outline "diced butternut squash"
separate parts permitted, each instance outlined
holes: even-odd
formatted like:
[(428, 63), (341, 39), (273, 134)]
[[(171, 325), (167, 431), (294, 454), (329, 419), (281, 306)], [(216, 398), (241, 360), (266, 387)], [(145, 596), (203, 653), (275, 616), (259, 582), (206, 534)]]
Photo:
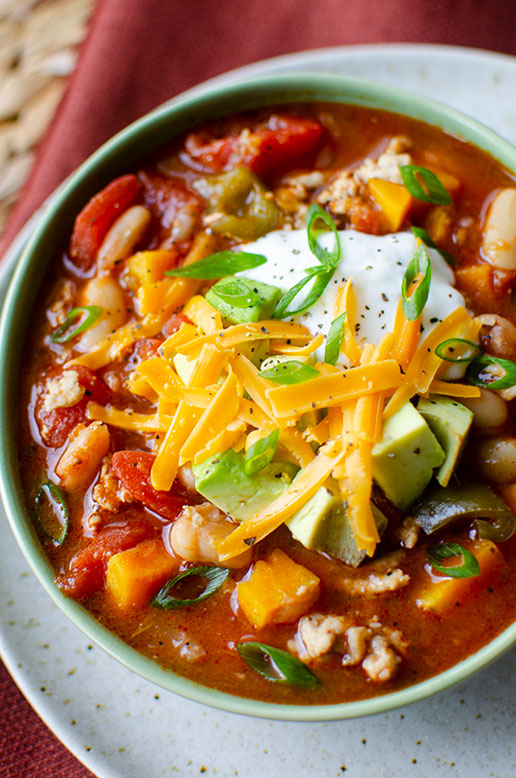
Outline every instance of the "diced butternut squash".
[(426, 610), (441, 614), (450, 608), (456, 607), (457, 603), (463, 603), (481, 589), (486, 587), (504, 565), (505, 561), (502, 554), (494, 543), (488, 540), (478, 540), (468, 544), (467, 549), (472, 552), (479, 562), (481, 571), (480, 575), (468, 578), (449, 578), (443, 577), (442, 581), (436, 579), (428, 581), (416, 599), (417, 605)]
[(269, 624), (289, 622), (293, 622), (310, 610), (319, 597), (320, 587), (319, 578), (305, 567), (295, 562), (280, 549), (275, 549), (266, 559), (255, 562), (249, 579), (238, 584), (238, 597), (239, 603), (247, 619), (257, 628), (261, 628)]
[(431, 170), (437, 177), (451, 197), (457, 194), (461, 187), (461, 183), (459, 179), (454, 175), (439, 169), (432, 167)]
[(427, 231), (431, 238), (438, 246), (448, 239), (453, 228), (453, 214), (450, 206), (434, 206), (429, 212), (425, 221), (425, 226)]
[(138, 286), (152, 284), (164, 279), (164, 271), (170, 269), (173, 263), (173, 256), (171, 252), (164, 250), (156, 250), (152, 251), (145, 251), (139, 252), (131, 256), (127, 261), (128, 275), (136, 280)]
[(368, 184), (369, 192), (371, 196), (380, 208), (386, 220), (391, 231), (395, 232), (399, 229), (406, 218), (412, 202), (412, 198), (410, 194), (403, 185), (380, 179), (371, 179)]
[(200, 295), (195, 295), (188, 301), (183, 310), (184, 315), (207, 335), (211, 334), (222, 329), (222, 320), (221, 315), (209, 302), (206, 298)]
[(171, 556), (166, 550), (161, 539), (154, 539), (144, 541), (131, 548), (113, 555), (108, 562), (106, 577), (106, 589), (118, 606), (124, 609), (145, 606), (167, 580), (177, 574), (180, 563), (179, 558)]
[(499, 306), (499, 302), (496, 296), (493, 283), (493, 270), (491, 266), (485, 263), (472, 264), (474, 265), (457, 267), (455, 271), (456, 275), (456, 284), (458, 289), (465, 294), (474, 309), (481, 311), (497, 312)]

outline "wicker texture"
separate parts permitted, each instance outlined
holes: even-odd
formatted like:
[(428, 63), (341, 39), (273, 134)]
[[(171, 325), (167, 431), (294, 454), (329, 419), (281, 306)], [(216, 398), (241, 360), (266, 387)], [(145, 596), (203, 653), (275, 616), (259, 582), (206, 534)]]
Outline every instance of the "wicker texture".
[(50, 123), (65, 88), (67, 79), (75, 67), (78, 47), (85, 35), (94, 0), (0, 0), (0, 233), (2, 232), (13, 204), (17, 199), (32, 166), (35, 148)]

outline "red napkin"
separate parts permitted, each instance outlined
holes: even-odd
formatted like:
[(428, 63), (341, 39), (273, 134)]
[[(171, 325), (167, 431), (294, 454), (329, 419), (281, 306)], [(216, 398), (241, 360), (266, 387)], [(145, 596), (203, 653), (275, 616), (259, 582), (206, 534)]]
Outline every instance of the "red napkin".
[[(102, 0), (99, 4), (75, 74), (56, 117), (40, 149), (37, 164), (0, 245), (0, 255), (41, 201), (95, 148), (123, 126), (170, 97), (204, 79), (249, 62), (289, 52), (336, 45), (396, 41), (459, 44), (516, 54), (516, 4), (511, 0), (490, 0), (489, 4), (470, 0), (318, 0), (311, 3), (300, 0), (150, 0)], [(90, 775), (56, 740), (35, 715), (2, 669), (0, 676), (0, 776), (16, 778), (81, 778)]]

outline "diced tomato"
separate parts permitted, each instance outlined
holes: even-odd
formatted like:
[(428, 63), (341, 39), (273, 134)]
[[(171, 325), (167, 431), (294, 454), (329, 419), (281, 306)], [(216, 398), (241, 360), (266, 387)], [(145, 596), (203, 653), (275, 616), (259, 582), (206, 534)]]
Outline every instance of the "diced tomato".
[[(192, 230), (204, 209), (203, 201), (196, 193), (186, 187), (182, 180), (170, 177), (165, 177), (153, 172), (139, 171), (138, 176), (143, 188), (144, 203), (152, 212), (165, 232), (169, 234), (179, 213), (191, 218), (191, 225), (185, 218), (184, 233), (180, 228), (178, 232), (177, 241), (179, 248), (185, 240), (190, 240)], [(178, 262), (182, 254), (178, 253)]]
[(68, 572), (61, 574), (57, 579), (58, 586), (67, 595), (76, 598), (81, 598), (90, 595), (103, 588), (106, 568), (110, 557), (117, 553), (133, 547), (155, 534), (155, 530), (146, 522), (141, 519), (128, 519), (128, 520), (104, 527), (90, 542), (71, 559)]
[(168, 492), (158, 491), (151, 486), (150, 479), (150, 473), (155, 457), (152, 453), (140, 451), (127, 450), (114, 452), (112, 459), (112, 467), (114, 472), (124, 486), (134, 499), (142, 503), (165, 519), (170, 520), (176, 519), (183, 507), (187, 503), (187, 499), (182, 493), (179, 485), (176, 481)]
[(182, 313), (178, 313), (166, 322), (163, 329), (163, 333), (167, 336), (171, 335), (179, 329), (183, 323), (192, 323), (186, 315)]
[(185, 147), (192, 160), (205, 171), (215, 173), (228, 170), (238, 165), (243, 165), (248, 167), (259, 176), (265, 177), (270, 173), (284, 170), (307, 161), (306, 157), (315, 151), (320, 141), (322, 133), (322, 126), (315, 120), (274, 115), (251, 132), (214, 139), (205, 132), (195, 132), (187, 136)]
[(136, 342), (130, 358), (131, 365), (134, 366), (150, 358), (156, 354), (163, 340), (158, 338), (143, 338)]
[(380, 234), (386, 230), (382, 230), (382, 216), (381, 212), (367, 203), (358, 200), (353, 203), (348, 212), (352, 228), (360, 232), (371, 234)]
[(72, 262), (82, 271), (87, 271), (93, 266), (98, 251), (106, 234), (116, 220), (137, 198), (140, 191), (140, 185), (135, 175), (124, 175), (114, 180), (92, 198), (82, 210), (76, 218), (70, 244), (69, 256)]
[(81, 365), (75, 365), (67, 369), (73, 370), (77, 373), (79, 382), (86, 390), (86, 396), (91, 400), (103, 405), (109, 402), (110, 397), (110, 393), (109, 389), (105, 383), (93, 370)]
[(56, 408), (51, 411), (44, 410), (44, 393), (41, 394), (36, 403), (35, 415), (42, 439), (47, 446), (58, 447), (63, 445), (77, 424), (86, 422), (86, 407), (90, 400), (104, 405), (110, 400), (110, 392), (104, 381), (93, 371), (83, 366), (77, 365), (69, 368), (77, 373), (79, 382), (86, 390), (85, 394), (81, 400), (73, 406)]
[(493, 284), (496, 295), (500, 296), (504, 296), (512, 291), (516, 285), (516, 271), (500, 269), (495, 268), (493, 272)]

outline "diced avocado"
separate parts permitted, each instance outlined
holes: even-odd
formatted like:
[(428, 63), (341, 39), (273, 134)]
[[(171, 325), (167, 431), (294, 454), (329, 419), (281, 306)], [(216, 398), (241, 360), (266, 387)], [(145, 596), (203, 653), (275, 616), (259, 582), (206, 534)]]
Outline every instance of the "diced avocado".
[(262, 362), (270, 355), (270, 343), (268, 339), (264, 340), (251, 340), (248, 342), (239, 343), (238, 348), (239, 353), (246, 357), (257, 367), (261, 367)]
[[(290, 519), (286, 523), (295, 539), (309, 549), (325, 552), (343, 561), (350, 566), (358, 567), (366, 556), (366, 552), (358, 549), (348, 517), (340, 495), (329, 479), (302, 508)], [(384, 531), (387, 524), (387, 518), (372, 504), (372, 509), (380, 534)]]
[(179, 353), (174, 356), (173, 361), (175, 369), (177, 373), (185, 385), (186, 385), (191, 377), (196, 364), (196, 359), (189, 359), (184, 355)]
[[(257, 321), (270, 318), (282, 293), (280, 289), (274, 286), (242, 277), (237, 278), (230, 276), (219, 280), (205, 295), (210, 304), (220, 312), (224, 319), (233, 324)], [(217, 295), (217, 288), (231, 281), (237, 281), (241, 284), (245, 284), (253, 295), (257, 295), (258, 300), (240, 307), (225, 301)]]
[(293, 361), (300, 362), (303, 364), (312, 365), (316, 362), (313, 354), (305, 356), (287, 355), (276, 355), (268, 356), (261, 365), (261, 370), (265, 370), (273, 368), (283, 363)]
[(453, 399), (436, 395), (432, 395), (427, 399), (420, 398), (417, 408), (418, 412), (423, 416), (445, 452), (445, 459), (436, 474), (437, 481), (444, 487), (448, 485), (454, 469), (463, 450), (473, 417), (473, 413), (470, 409)]
[(445, 453), (423, 417), (409, 401), (393, 416), (385, 423), (381, 440), (377, 442), (373, 449), (373, 476), (389, 500), (396, 506), (404, 511), (421, 495), (433, 475), (433, 470), (441, 465), (445, 458)]
[(272, 462), (253, 476), (247, 476), (244, 471), (244, 455), (228, 448), (224, 453), (216, 455), (193, 467), (197, 491), (237, 521), (243, 521), (255, 515), (279, 496), (289, 486), (298, 470), (297, 466), (286, 462)]

